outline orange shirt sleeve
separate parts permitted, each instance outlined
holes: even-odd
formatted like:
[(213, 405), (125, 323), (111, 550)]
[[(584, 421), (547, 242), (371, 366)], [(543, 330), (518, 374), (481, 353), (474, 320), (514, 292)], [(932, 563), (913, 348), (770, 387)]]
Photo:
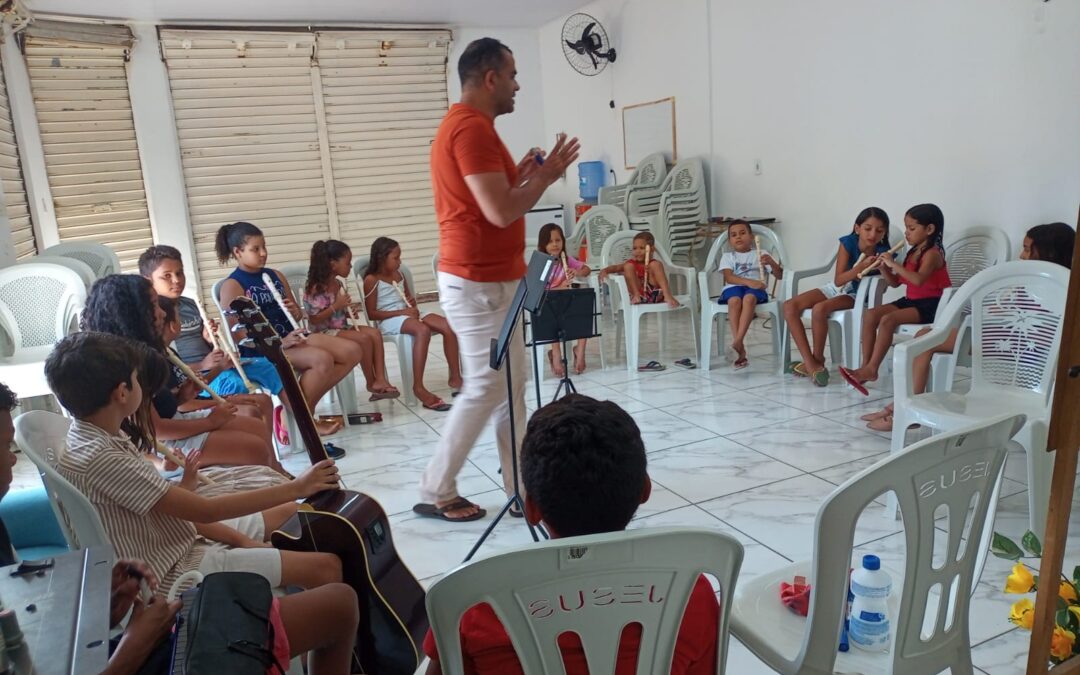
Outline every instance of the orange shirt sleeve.
[(471, 116), (462, 120), (453, 138), (452, 153), (461, 175), (466, 176), (484, 173), (505, 172), (501, 143), (490, 123), (478, 116)]

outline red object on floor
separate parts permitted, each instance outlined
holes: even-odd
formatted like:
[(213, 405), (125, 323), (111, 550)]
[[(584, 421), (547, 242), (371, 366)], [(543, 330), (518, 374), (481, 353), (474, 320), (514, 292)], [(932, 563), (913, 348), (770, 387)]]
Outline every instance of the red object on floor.
[(795, 576), (793, 585), (786, 582), (780, 582), (780, 597), (783, 604), (793, 611), (801, 616), (807, 617), (811, 586), (806, 583), (805, 577), (799, 576)]

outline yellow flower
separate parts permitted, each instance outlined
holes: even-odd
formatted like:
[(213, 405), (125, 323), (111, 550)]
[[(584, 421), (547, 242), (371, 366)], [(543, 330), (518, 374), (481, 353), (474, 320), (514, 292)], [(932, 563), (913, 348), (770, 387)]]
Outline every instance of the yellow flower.
[(1012, 572), (1008, 577), (1006, 582), (1005, 591), (1007, 593), (1021, 594), (1031, 592), (1034, 587), (1034, 577), (1023, 563), (1017, 563), (1013, 568)]
[(1012, 605), (1009, 620), (1013, 623), (1026, 629), (1031, 630), (1034, 618), (1033, 605), (1032, 601), (1028, 598), (1024, 598)]
[(1058, 626), (1054, 630), (1051, 643), (1051, 656), (1060, 661), (1067, 659), (1072, 655), (1073, 645), (1076, 639), (1074, 633)]
[(1059, 588), (1059, 596), (1066, 601), (1072, 603), (1076, 603), (1078, 600), (1077, 592), (1073, 585), (1069, 581), (1061, 580)]

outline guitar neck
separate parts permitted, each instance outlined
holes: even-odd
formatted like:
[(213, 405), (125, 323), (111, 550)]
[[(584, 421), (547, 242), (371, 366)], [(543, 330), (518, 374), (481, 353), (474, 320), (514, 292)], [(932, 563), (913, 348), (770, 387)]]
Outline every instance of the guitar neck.
[(325, 447), (320, 436), (299, 382), (291, 365), (283, 353), (281, 359), (272, 360), (292, 407), (291, 411), (312, 464), (328, 458)]

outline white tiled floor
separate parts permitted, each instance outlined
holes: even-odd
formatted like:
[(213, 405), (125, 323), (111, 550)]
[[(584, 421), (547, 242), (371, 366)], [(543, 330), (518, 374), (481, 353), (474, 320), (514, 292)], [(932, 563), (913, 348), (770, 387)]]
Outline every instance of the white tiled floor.
[[(614, 359), (614, 330), (607, 330), (608, 369), (600, 371), (596, 339), (589, 342), (590, 371), (573, 379), (580, 393), (614, 401), (633, 414), (644, 436), (654, 488), (652, 499), (642, 507), (631, 527), (684, 525), (715, 528), (735, 536), (747, 549), (741, 580), (812, 555), (813, 520), (823, 498), (842, 481), (887, 455), (888, 435), (867, 431), (858, 416), (883, 404), (892, 391), (887, 378), (875, 385), (868, 400), (843, 385), (837, 376), (827, 389), (777, 375), (768, 334), (757, 325), (750, 338), (751, 368), (736, 372), (720, 357), (711, 371), (685, 370), (671, 364), (664, 373), (628, 373), (624, 361)], [(385, 413), (382, 424), (353, 427), (333, 439), (349, 453), (339, 464), (348, 487), (375, 496), (389, 513), (397, 550), (416, 576), (429, 585), (458, 564), (504, 502), (493, 433), (484, 433), (458, 479), (461, 493), (488, 509), (490, 515), (480, 522), (453, 524), (415, 517), (410, 508), (417, 500), (417, 482), (445, 422), (446, 414), (406, 406), (397, 400), (361, 405)], [(1007, 622), (1009, 606), (1017, 598), (1001, 592), (1010, 565), (992, 557), (973, 597), (971, 626), (974, 660), (979, 672), (996, 675), (1023, 673), (1028, 636)], [(884, 518), (882, 505), (873, 503), (863, 515), (856, 532), (857, 553), (875, 552), (902, 565), (904, 546), (902, 523)], [(1010, 456), (995, 528), (1018, 539), (1027, 526), (1024, 456)], [(641, 356), (667, 363), (694, 353), (689, 323), (684, 319), (672, 320), (670, 349), (657, 355), (654, 323), (648, 321)], [(479, 555), (529, 544), (529, 535), (521, 520), (503, 519)], [(773, 672), (733, 639), (727, 672), (743, 675)], [(432, 345), (426, 384), (450, 401), (441, 346)], [(16, 487), (37, 482), (26, 462), (17, 467)], [(1080, 517), (1073, 516), (1069, 549), (1080, 552)], [(547, 374), (540, 384), (545, 403), (555, 391), (556, 380)], [(285, 464), (295, 471), (307, 465), (305, 455), (290, 455)], [(527, 401), (530, 412), (537, 406), (531, 382)], [(396, 357), (388, 353), (388, 363), (396, 372)], [(403, 387), (395, 371), (391, 379)]]

